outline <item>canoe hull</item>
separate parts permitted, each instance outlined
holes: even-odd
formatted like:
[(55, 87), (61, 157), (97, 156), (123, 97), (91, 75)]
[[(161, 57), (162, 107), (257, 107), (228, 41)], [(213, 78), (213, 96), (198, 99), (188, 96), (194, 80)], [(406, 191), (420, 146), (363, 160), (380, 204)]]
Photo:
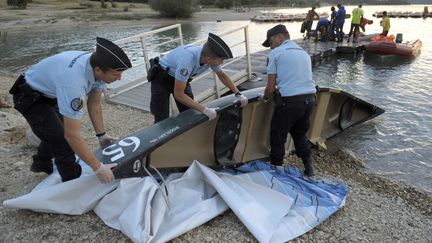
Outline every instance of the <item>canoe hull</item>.
[[(106, 148), (95, 152), (98, 159), (104, 163), (119, 163), (114, 170), (115, 178), (137, 177), (147, 175), (143, 168), (151, 166), (159, 168), (188, 167), (195, 159), (209, 166), (230, 165), (268, 157), (270, 149), (269, 142), (270, 123), (273, 110), (273, 101), (259, 102), (258, 95), (264, 92), (264, 87), (241, 92), (249, 98), (249, 104), (243, 109), (232, 103), (232, 95), (209, 102), (206, 106), (213, 107), (220, 107), (217, 118), (209, 122), (206, 116), (196, 111), (191, 109), (127, 136)], [(311, 142), (317, 144), (343, 131), (383, 113), (382, 109), (368, 103), (340, 90), (325, 88), (319, 90), (317, 97), (317, 106), (312, 117), (312, 124), (309, 135)]]

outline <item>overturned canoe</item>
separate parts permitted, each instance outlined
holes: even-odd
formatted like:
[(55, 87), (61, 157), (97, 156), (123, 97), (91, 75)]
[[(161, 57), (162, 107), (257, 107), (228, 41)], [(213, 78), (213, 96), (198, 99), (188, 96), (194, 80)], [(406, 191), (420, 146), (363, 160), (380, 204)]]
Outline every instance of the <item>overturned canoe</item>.
[[(196, 159), (202, 163), (211, 166), (241, 163), (269, 156), (269, 131), (273, 108), (273, 101), (263, 102), (258, 101), (259, 94), (263, 93), (264, 87), (243, 91), (243, 93), (249, 100), (249, 104), (243, 109), (232, 103), (233, 96), (229, 95), (207, 103), (208, 107), (219, 107), (218, 116), (215, 120), (208, 121), (207, 116), (191, 109), (134, 133), (103, 149), (97, 149), (96, 154), (97, 158), (104, 163), (119, 163), (114, 172), (116, 178), (134, 177), (147, 175), (144, 169), (151, 165), (157, 168), (187, 167)], [(384, 110), (340, 90), (325, 88), (320, 88), (317, 96), (318, 100), (313, 116), (310, 132), (310, 139), (312, 143), (319, 143), (351, 127), (382, 114)]]

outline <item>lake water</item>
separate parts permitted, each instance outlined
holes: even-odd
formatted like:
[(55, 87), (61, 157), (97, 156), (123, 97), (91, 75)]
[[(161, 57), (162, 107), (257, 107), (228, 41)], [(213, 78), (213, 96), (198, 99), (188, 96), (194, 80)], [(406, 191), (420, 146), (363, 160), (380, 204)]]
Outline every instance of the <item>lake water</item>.
[[(355, 57), (349, 56), (339, 56), (329, 60), (314, 69), (314, 77), (318, 85), (342, 89), (385, 109), (384, 114), (368, 122), (350, 130), (332, 139), (331, 142), (350, 150), (367, 162), (370, 171), (392, 179), (416, 186), (432, 194), (432, 104), (432, 86), (431, 82), (432, 72), (432, 47), (427, 44), (432, 43), (432, 19), (392, 18), (390, 34), (403, 33), (404, 42), (419, 39), (423, 42), (422, 52), (419, 57), (412, 61), (396, 59), (388, 60), (378, 60), (360, 55)], [(0, 37), (0, 73), (11, 73), (16, 74), (23, 71), (29, 65), (49, 55), (66, 50), (90, 50), (94, 45), (96, 35), (115, 40), (160, 27), (163, 25), (138, 26), (127, 28), (98, 28), (82, 27), (73, 31), (55, 32), (38, 32), (30, 30), (24, 33), (16, 34), (9, 33)], [(276, 24), (272, 23), (257, 23), (246, 21), (224, 21), (220, 22), (203, 22), (182, 24), (183, 35), (186, 43), (205, 38), (209, 32), (219, 33), (248, 24), (252, 52), (262, 50), (261, 44), (265, 37), (267, 30)], [(367, 33), (378, 33), (382, 30), (379, 24), (380, 20), (371, 16), (376, 11), (410, 11), (421, 12), (424, 5), (410, 5), (406, 6), (364, 6), (365, 17), (374, 20), (374, 24), (366, 27)], [(287, 22), (286, 25), (293, 39), (301, 38), (300, 22)], [(142, 54), (128, 48), (134, 64), (142, 62)], [(279, 12), (303, 13), (308, 9), (280, 9)], [(165, 35), (153, 39), (151, 43), (157, 43), (162, 39), (168, 39), (173, 36)], [(318, 12), (330, 12), (330, 7), (317, 8)], [(350, 20), (345, 23), (344, 32), (348, 32)], [(347, 13), (351, 12), (354, 6), (346, 6)], [(234, 55), (239, 55), (240, 51), (234, 50)], [(154, 49), (155, 53), (162, 50)]]

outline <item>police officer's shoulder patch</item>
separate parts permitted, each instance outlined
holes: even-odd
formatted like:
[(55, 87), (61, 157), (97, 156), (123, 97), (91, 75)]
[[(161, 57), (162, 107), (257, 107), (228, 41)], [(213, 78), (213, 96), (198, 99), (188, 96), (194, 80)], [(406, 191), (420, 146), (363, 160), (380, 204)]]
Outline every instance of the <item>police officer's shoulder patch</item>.
[(183, 76), (187, 76), (189, 73), (188, 69), (184, 68), (183, 67), (180, 71), (180, 74)]
[(80, 98), (74, 98), (71, 102), (71, 107), (74, 111), (78, 111), (82, 109), (84, 101), (83, 103), (83, 100)]

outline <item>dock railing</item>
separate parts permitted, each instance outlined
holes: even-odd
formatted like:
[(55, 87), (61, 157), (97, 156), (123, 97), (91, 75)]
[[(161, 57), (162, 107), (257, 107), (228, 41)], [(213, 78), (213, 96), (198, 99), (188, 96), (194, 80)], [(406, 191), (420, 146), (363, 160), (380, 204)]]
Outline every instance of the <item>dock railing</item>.
[[(130, 75), (127, 69), (123, 76), (123, 80), (120, 81), (108, 86), (108, 90), (106, 90), (105, 95), (108, 99), (111, 97), (118, 95), (145, 83), (148, 82), (146, 77), (150, 66), (149, 59), (149, 45), (148, 38), (156, 34), (168, 31), (173, 29), (177, 29), (178, 38), (173, 38), (167, 41), (160, 43), (156, 44), (152, 44), (152, 49), (160, 46), (169, 44), (174, 42), (178, 42), (178, 45), (183, 45), (183, 40), (181, 26), (180, 24), (176, 24), (169, 26), (146, 32), (142, 33), (115, 41), (115, 43), (119, 45), (123, 45), (131, 43), (139, 42), (141, 47), (142, 52), (142, 56), (145, 62), (134, 65), (132, 69), (139, 70), (139, 73), (134, 75)], [(141, 68), (144, 64), (145, 69)]]
[[(139, 71), (139, 75), (131, 78), (127, 76), (127, 70), (124, 74), (124, 78), (130, 80), (120, 81), (121, 84), (116, 86), (108, 86), (108, 90), (104, 93), (108, 99), (115, 96), (123, 93), (138, 86), (148, 82), (146, 75), (150, 67), (149, 46), (149, 38), (156, 34), (176, 29), (178, 37), (165, 41), (156, 44), (152, 44), (151, 47), (153, 49), (157, 47), (164, 46), (174, 43), (178, 43), (179, 46), (184, 44), (182, 30), (180, 24), (175, 24), (173, 25), (150, 31), (142, 33), (115, 41), (118, 45), (127, 44), (133, 42), (140, 42), (144, 62), (133, 66), (138, 69), (140, 65), (143, 70)], [(233, 82), (237, 85), (250, 79), (252, 74), (251, 65), (250, 50), (248, 26), (246, 25), (218, 34), (221, 38), (237, 32), (243, 32), (243, 39), (236, 43), (227, 43), (230, 48), (234, 48), (239, 46), (244, 45), (244, 55), (238, 56), (226, 62), (222, 66), (223, 68), (243, 58), (246, 58), (246, 67), (241, 70), (234, 70), (234, 73), (229, 75)], [(217, 98), (229, 90), (225, 87), (213, 72), (208, 71), (194, 78), (191, 82), (192, 88), (195, 83), (207, 77), (213, 73), (213, 85), (207, 89), (199, 93), (195, 94), (195, 100), (201, 102)], [(190, 44), (204, 44), (208, 39), (203, 39)], [(162, 56), (168, 52), (158, 53), (158, 56)], [(143, 69), (142, 65), (144, 65), (145, 69)]]

